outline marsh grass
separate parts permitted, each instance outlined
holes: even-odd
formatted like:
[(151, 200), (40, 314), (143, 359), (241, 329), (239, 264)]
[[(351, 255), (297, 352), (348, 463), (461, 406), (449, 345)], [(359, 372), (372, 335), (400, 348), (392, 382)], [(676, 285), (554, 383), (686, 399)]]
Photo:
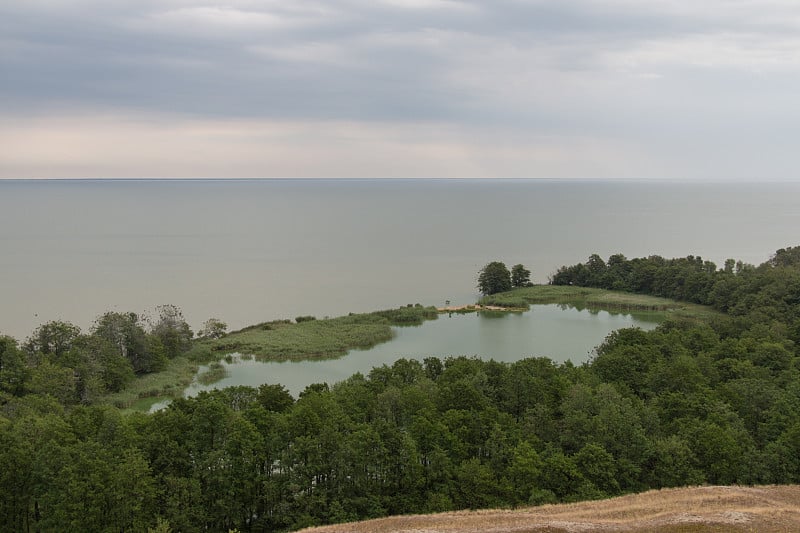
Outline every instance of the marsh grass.
[(199, 374), (197, 377), (198, 382), (204, 385), (209, 385), (223, 379), (228, 375), (228, 371), (221, 362), (215, 361), (210, 364), (207, 370)]
[(227, 371), (219, 360), (233, 361), (232, 353), (239, 353), (238, 359), (272, 361), (327, 359), (344, 356), (350, 349), (367, 349), (393, 338), (392, 326), (418, 325), (439, 317), (435, 307), (426, 307), (416, 304), (393, 309), (360, 314), (352, 314), (336, 318), (315, 319), (300, 317), (299, 323), (288, 320), (278, 320), (256, 324), (228, 334), (222, 338), (195, 340), (190, 350), (182, 356), (171, 360), (164, 371), (138, 377), (123, 391), (105, 396), (104, 401), (127, 411), (146, 411), (156, 402), (180, 397), (185, 389), (193, 380), (201, 364), (209, 364), (210, 369), (197, 378), (206, 385), (224, 379)]
[(449, 309), (445, 312), (449, 313), (460, 314), (466, 314), (476, 312), (477, 309), (475, 305), (468, 305), (466, 306), (460, 307), (453, 309)]
[(184, 355), (170, 360), (166, 369), (160, 372), (139, 376), (122, 391), (106, 395), (103, 401), (121, 409), (148, 410), (152, 404), (165, 399), (180, 397), (185, 389), (192, 381), (198, 369), (198, 364)]
[(517, 296), (512, 293), (499, 293), (497, 294), (483, 297), (479, 302), (481, 305), (502, 307), (512, 309), (528, 309), (531, 302), (528, 302), (524, 297)]
[(579, 309), (588, 308), (611, 310), (661, 312), (668, 316), (672, 315), (689, 318), (709, 318), (720, 314), (709, 307), (652, 296), (593, 288), (570, 286), (535, 285), (485, 297), (479, 303), (486, 305), (494, 305), (504, 307), (517, 307), (521, 305), (561, 303), (570, 305)]
[(366, 349), (390, 340), (394, 336), (392, 326), (418, 325), (427, 320), (435, 319), (438, 315), (435, 308), (415, 305), (393, 309), (361, 314), (353, 314), (335, 318), (308, 320), (302, 319), (298, 322), (283, 320), (257, 324), (229, 334), (224, 338), (197, 342), (188, 356), (195, 361), (203, 362), (219, 359), (222, 354), (235, 352), (254, 356), (256, 359), (273, 361), (319, 359), (341, 357), (354, 348)]
[(153, 405), (157, 403), (167, 399), (171, 399), (170, 397), (162, 396), (155, 396), (153, 397), (143, 398), (136, 400), (127, 408), (122, 411), (125, 412), (148, 412)]

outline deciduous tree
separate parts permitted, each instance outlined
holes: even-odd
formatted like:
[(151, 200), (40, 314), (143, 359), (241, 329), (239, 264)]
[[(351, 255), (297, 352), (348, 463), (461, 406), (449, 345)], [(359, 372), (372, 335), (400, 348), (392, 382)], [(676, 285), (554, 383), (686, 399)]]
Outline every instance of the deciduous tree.
[(531, 271), (527, 269), (521, 264), (517, 264), (512, 267), (511, 274), (511, 278), (512, 286), (516, 288), (521, 287), (526, 287), (532, 285), (530, 279)]
[(205, 321), (202, 327), (198, 333), (198, 338), (203, 338), (214, 339), (223, 337), (226, 333), (228, 327), (226, 323), (216, 318), (210, 318)]
[(104, 339), (112, 344), (122, 356), (129, 360), (134, 370), (138, 374), (162, 370), (167, 363), (162, 342), (157, 337), (149, 339), (140, 322), (138, 315), (130, 313), (107, 312), (96, 320), (94, 334)]
[(510, 290), (512, 286), (511, 274), (504, 263), (496, 261), (487, 263), (479, 273), (477, 287), (482, 294), (489, 295)]
[(165, 350), (167, 357), (173, 358), (187, 351), (191, 346), (191, 341), (193, 334), (189, 326), (185, 320), (180, 309), (176, 306), (172, 305), (163, 305), (158, 307), (159, 317), (156, 322), (152, 325), (151, 333), (159, 338)]

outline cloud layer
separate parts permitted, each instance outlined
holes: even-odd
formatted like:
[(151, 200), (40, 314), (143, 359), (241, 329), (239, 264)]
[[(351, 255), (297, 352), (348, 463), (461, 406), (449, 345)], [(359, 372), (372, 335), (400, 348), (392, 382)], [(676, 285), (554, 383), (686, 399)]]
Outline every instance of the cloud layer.
[(800, 127), (796, 97), (800, 88), (800, 4), (779, 0), (657, 0), (649, 2), (626, 0), (496, 0), (489, 2), (450, 0), (259, 0), (199, 1), (195, 0), (30, 0), (0, 3), (0, 142), (0, 177), (67, 176), (457, 176), (745, 178), (797, 178), (793, 141)]

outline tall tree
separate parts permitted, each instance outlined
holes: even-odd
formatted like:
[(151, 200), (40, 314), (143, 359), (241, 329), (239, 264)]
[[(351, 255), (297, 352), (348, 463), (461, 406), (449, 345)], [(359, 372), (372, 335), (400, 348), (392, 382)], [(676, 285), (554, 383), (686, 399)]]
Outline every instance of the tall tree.
[(505, 264), (501, 262), (495, 261), (489, 263), (483, 267), (479, 273), (477, 287), (483, 295), (489, 295), (510, 290), (512, 287), (511, 275)]
[(163, 343), (156, 337), (147, 335), (144, 330), (137, 315), (133, 313), (127, 313), (107, 312), (96, 320), (94, 334), (108, 341), (118, 350), (121, 355), (130, 361), (134, 370), (137, 374), (153, 372), (163, 369), (167, 362), (165, 357)]
[(524, 287), (531, 286), (530, 277), (531, 271), (527, 269), (521, 264), (517, 264), (512, 267), (511, 274), (511, 281), (513, 287)]
[(204, 338), (215, 339), (223, 337), (226, 333), (227, 328), (227, 324), (216, 318), (210, 318), (205, 321), (202, 327), (198, 333), (198, 338)]
[(157, 308), (159, 315), (158, 319), (152, 326), (151, 333), (159, 338), (166, 352), (167, 357), (173, 358), (189, 350), (193, 334), (189, 326), (185, 320), (180, 309), (174, 305), (162, 305)]
[(11, 395), (22, 395), (25, 383), (29, 377), (29, 370), (25, 364), (24, 356), (22, 352), (18, 349), (16, 340), (11, 337), (0, 335), (0, 403), (3, 403), (2, 397), (2, 393), (7, 393)]
[(38, 327), (25, 344), (25, 348), (31, 355), (44, 356), (57, 361), (69, 351), (80, 335), (80, 329), (76, 326), (68, 322), (58, 321), (52, 321)]

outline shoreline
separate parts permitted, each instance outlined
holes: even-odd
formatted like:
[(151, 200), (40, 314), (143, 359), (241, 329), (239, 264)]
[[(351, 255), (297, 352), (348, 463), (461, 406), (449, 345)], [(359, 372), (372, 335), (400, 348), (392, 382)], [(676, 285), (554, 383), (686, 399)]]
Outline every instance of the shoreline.
[(529, 308), (517, 307), (508, 307), (493, 305), (471, 304), (464, 305), (456, 306), (437, 307), (437, 312), (441, 314), (448, 313), (465, 313), (483, 311), (506, 312), (524, 312), (529, 310)]
[[(576, 304), (580, 307), (674, 314), (690, 317), (710, 313), (707, 308), (666, 299), (597, 289), (538, 285), (533, 287), (515, 290), (485, 298), (497, 298), (508, 306), (485, 303), (424, 307), (418, 304), (399, 308), (296, 323), (290, 320), (278, 320), (252, 325), (212, 341), (196, 341), (191, 351), (183, 356), (172, 360), (165, 371), (142, 376), (124, 390), (107, 396), (106, 401), (119, 408), (134, 411), (146, 411), (152, 403), (166, 399), (180, 397), (184, 388), (194, 379), (200, 365), (223, 359), (225, 350), (254, 354), (260, 360), (308, 360), (341, 357), (350, 349), (391, 341), (392, 334), (386, 331), (392, 326), (419, 325), (425, 321), (443, 314), (492, 313), (522, 313), (530, 310), (530, 305), (551, 303)], [(324, 345), (316, 344), (311, 337), (324, 338)], [(298, 338), (304, 340), (302, 348), (297, 344)], [(267, 342), (271, 339), (281, 342)]]

